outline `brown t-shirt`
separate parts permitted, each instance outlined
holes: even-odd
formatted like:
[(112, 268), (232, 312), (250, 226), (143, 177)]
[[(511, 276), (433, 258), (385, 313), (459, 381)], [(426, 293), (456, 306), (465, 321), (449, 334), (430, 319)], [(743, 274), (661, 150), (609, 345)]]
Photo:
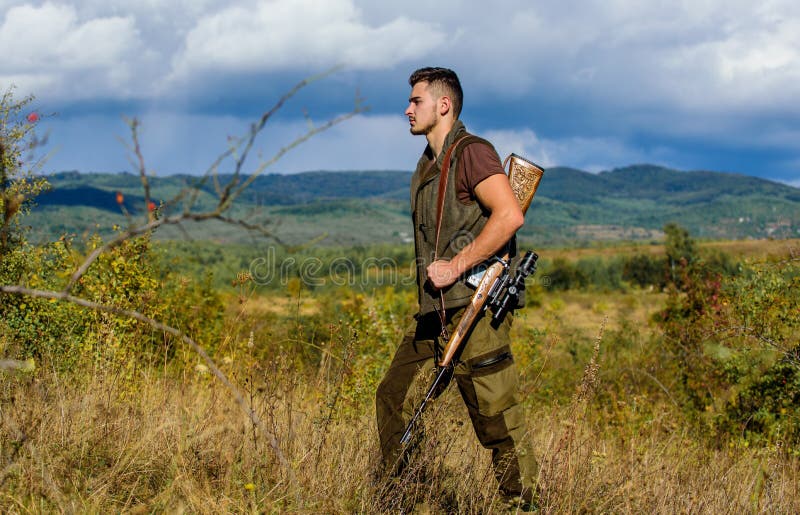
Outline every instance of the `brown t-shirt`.
[(468, 145), (464, 148), (457, 163), (456, 171), (457, 179), (456, 188), (457, 198), (463, 203), (470, 203), (476, 200), (474, 189), (480, 182), (492, 175), (500, 173), (505, 174), (498, 155), (490, 146), (478, 143)]

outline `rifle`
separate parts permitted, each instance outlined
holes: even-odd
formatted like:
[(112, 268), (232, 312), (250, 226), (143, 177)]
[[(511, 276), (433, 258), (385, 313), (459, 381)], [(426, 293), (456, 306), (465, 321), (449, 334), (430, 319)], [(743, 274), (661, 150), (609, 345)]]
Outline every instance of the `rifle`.
[[(511, 307), (515, 305), (527, 277), (535, 272), (538, 255), (532, 251), (528, 251), (520, 263), (514, 278), (511, 279), (509, 271), (509, 254), (505, 253), (502, 257), (492, 259), (469, 277), (466, 282), (476, 287), (470, 302), (446, 345), (441, 359), (437, 365), (437, 375), (407, 426), (400, 441), (402, 446), (407, 446), (411, 440), (413, 430), (430, 401), (440, 395), (448, 386), (454, 371), (454, 357), (462, 346), (470, 329), (482, 312), (491, 306), (493, 313), (493, 320), (499, 321)], [(523, 214), (526, 212), (537, 190), (544, 171), (541, 167), (515, 154), (510, 154), (503, 163), (503, 169), (510, 160), (509, 181)]]

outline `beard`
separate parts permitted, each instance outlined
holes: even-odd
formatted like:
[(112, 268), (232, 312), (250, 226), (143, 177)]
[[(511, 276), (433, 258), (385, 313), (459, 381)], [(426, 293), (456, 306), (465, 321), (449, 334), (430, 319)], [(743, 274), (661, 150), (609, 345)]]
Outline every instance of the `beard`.
[(410, 127), (410, 133), (413, 135), (428, 135), (436, 126), (438, 121), (435, 110), (430, 113), (431, 117), (428, 123), (423, 125), (419, 123), (419, 120), (415, 118), (416, 125)]
[(436, 125), (435, 122), (432, 122), (427, 125), (423, 126), (421, 125), (417, 125), (410, 127), (410, 133), (413, 135), (426, 135), (430, 133)]

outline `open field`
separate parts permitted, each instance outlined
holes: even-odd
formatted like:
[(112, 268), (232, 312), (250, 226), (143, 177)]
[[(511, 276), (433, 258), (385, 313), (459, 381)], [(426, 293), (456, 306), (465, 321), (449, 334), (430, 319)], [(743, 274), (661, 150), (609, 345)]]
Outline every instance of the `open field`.
[[(274, 290), (259, 289), (243, 275), (234, 286), (208, 288), (196, 278), (181, 276), (177, 288), (162, 282), (157, 298), (172, 308), (157, 308), (164, 316), (186, 313), (185, 327), (207, 350), (258, 418), (249, 417), (191, 348), (161, 334), (101, 315), (83, 320), (92, 330), (78, 340), (82, 348), (57, 351), (75, 361), (64, 369), (55, 350), (35, 357), (36, 370), (4, 372), (0, 386), (0, 510), (11, 513), (222, 513), (514, 513), (499, 499), (487, 452), (477, 444), (458, 393), (453, 387), (427, 412), (427, 437), (407, 476), (389, 482), (376, 475), (378, 454), (373, 394), (415, 306), (412, 288), (389, 285), (358, 291), (349, 287), (308, 289), (297, 278)], [(529, 291), (528, 307), (514, 316), (513, 348), (520, 372), (520, 390), (535, 455), (540, 464), (541, 508), (544, 513), (796, 513), (800, 511), (800, 442), (790, 436), (760, 438), (711, 430), (689, 410), (661, 322), (666, 306), (682, 297), (657, 289), (632, 287), (553, 290), (537, 282)], [(798, 240), (703, 243), (740, 259), (792, 261)], [(622, 253), (664, 252), (662, 248), (637, 245), (545, 251), (548, 258), (608, 260)], [(19, 344), (6, 327), (0, 342), (6, 355), (19, 351)], [(710, 405), (702, 416), (723, 415), (720, 405)], [(58, 317), (48, 314), (47, 324), (60, 323)], [(797, 336), (788, 324), (787, 341)]]
[[(257, 364), (242, 354), (224, 362), (223, 369), (242, 388), (276, 439), (287, 463), (281, 463), (260, 432), (233, 403), (227, 390), (199, 367), (165, 376), (156, 363), (141, 363), (127, 380), (110, 370), (94, 370), (79, 384), (68, 383), (49, 369), (38, 370), (35, 375), (6, 378), (2, 389), (4, 458), (0, 504), (5, 512), (222, 512), (367, 513), (398, 512), (403, 506), (425, 512), (497, 513), (505, 510), (497, 497), (486, 452), (478, 447), (454, 389), (430, 412), (438, 418), (426, 464), (437, 472), (435, 480), (420, 484), (412, 479), (393, 485), (373, 481), (377, 452), (371, 391), (356, 394), (358, 359), (352, 356), (349, 363), (321, 360), (316, 369), (300, 370), (291, 355), (285, 354)], [(756, 512), (793, 513), (800, 509), (800, 461), (781, 447), (750, 448), (736, 445), (714, 448), (691, 434), (668, 404), (650, 406), (644, 418), (635, 403), (647, 403), (646, 396), (617, 399), (617, 407), (603, 409), (594, 402), (574, 402), (555, 393), (553, 399), (526, 402), (530, 436), (540, 464), (545, 512), (694, 513)], [(635, 324), (644, 323), (658, 299), (640, 293), (596, 302), (586, 295), (564, 295), (545, 299), (541, 308), (529, 310), (519, 320), (515, 345), (524, 362), (521, 335), (535, 328), (542, 337), (541, 350), (523, 371), (523, 393), (551, 388), (545, 368), (554, 367), (573, 374), (564, 380), (568, 388), (578, 388), (586, 358), (581, 355), (576, 366), (568, 365), (567, 339), (576, 338), (588, 353), (605, 315), (610, 319), (600, 344), (600, 362), (612, 340), (618, 312)], [(258, 313), (270, 299), (250, 299)], [(603, 389), (603, 365), (592, 388)], [(253, 353), (270, 342), (255, 340)], [(338, 337), (334, 333), (324, 345), (335, 346)], [(367, 302), (365, 314), (378, 308)]]

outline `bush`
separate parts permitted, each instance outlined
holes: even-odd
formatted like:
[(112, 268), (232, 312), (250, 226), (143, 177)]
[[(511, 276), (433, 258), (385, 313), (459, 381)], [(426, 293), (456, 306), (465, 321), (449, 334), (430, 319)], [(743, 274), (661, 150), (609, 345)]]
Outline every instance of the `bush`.
[[(170, 340), (140, 322), (125, 316), (93, 311), (73, 304), (32, 297), (3, 295), (0, 299), (0, 312), (3, 322), (0, 331), (11, 352), (23, 358), (45, 359), (61, 370), (73, 367), (82, 362), (108, 361), (133, 367), (138, 360), (156, 354), (163, 357), (165, 344), (168, 356), (172, 356)], [(149, 236), (129, 240), (102, 255), (73, 288), (73, 294), (87, 300), (125, 310), (134, 310), (211, 342), (218, 341), (224, 312), (221, 298), (208, 283), (162, 272), (152, 250)], [(0, 262), (0, 280), (5, 284), (20, 284), (33, 289), (60, 291), (64, 288), (79, 256), (69, 239), (63, 239), (43, 246), (19, 245)], [(88, 243), (89, 250), (101, 242), (93, 237)]]
[(617, 258), (610, 259), (598, 257), (582, 258), (574, 262), (559, 257), (550, 262), (543, 262), (542, 270), (538, 275), (547, 278), (549, 287), (555, 290), (585, 290), (592, 289), (606, 291), (623, 289), (623, 269), (622, 260)]
[(624, 259), (622, 271), (622, 279), (630, 283), (643, 288), (652, 286), (661, 289), (666, 285), (665, 277), (666, 277), (665, 263), (663, 257), (654, 256), (642, 254), (638, 254)]
[(23, 111), (29, 107), (33, 98), (27, 97), (21, 101), (14, 101), (13, 90), (9, 89), (0, 100), (0, 258), (9, 253), (14, 247), (24, 244), (24, 231), (19, 225), (19, 216), (29, 211), (34, 197), (49, 186), (44, 178), (35, 176), (35, 172), (40, 163), (32, 154), (38, 143), (34, 133), (34, 127), (39, 115), (34, 112), (23, 118)]
[(736, 274), (721, 273), (731, 265), (724, 258), (709, 266), (702, 258), (694, 258), (691, 264), (682, 258), (674, 270), (676, 281), (670, 284), (668, 305), (660, 315), (660, 324), (664, 331), (665, 345), (678, 378), (685, 412), (703, 429), (720, 435), (757, 441), (796, 438), (800, 433), (800, 411), (796, 408), (800, 387), (797, 375), (800, 359), (800, 262), (794, 258), (754, 264), (741, 264)]
[(543, 267), (542, 275), (548, 277), (550, 287), (555, 290), (564, 290), (585, 288), (589, 283), (589, 279), (584, 272), (572, 263), (562, 258), (555, 258), (549, 266)]

